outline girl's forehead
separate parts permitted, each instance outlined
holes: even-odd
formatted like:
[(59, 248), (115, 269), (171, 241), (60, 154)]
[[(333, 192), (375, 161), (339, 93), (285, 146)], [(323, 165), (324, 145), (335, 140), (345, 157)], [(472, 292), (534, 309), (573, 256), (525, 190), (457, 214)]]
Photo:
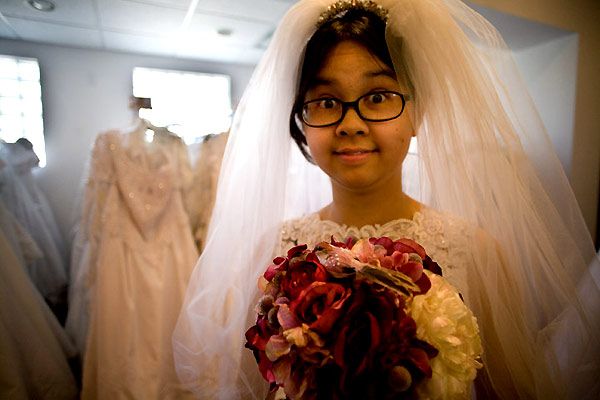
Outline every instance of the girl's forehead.
[(343, 41), (334, 46), (327, 55), (321, 67), (316, 75), (315, 84), (341, 81), (354, 80), (352, 79), (390, 78), (395, 79), (395, 72), (364, 46), (358, 43), (351, 41)]

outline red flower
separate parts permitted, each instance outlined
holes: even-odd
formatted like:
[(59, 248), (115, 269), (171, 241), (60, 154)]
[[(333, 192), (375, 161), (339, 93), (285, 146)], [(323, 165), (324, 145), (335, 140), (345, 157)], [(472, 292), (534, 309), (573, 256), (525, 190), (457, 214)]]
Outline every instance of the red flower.
[(378, 290), (366, 282), (356, 282), (353, 295), (351, 299), (351, 303), (340, 324), (340, 332), (336, 339), (334, 350), (334, 358), (339, 367), (351, 374), (348, 378), (359, 375), (366, 369), (371, 367), (376, 351), (382, 342), (387, 341), (392, 332), (396, 307), (394, 303), (395, 297), (390, 295), (386, 290)]
[(283, 271), (287, 270), (288, 266), (288, 259), (283, 257), (276, 257), (273, 261), (273, 263), (269, 265), (267, 269), (263, 275), (267, 281), (271, 282), (277, 273)]
[(330, 243), (334, 246), (347, 249), (351, 249), (356, 242), (356, 240), (354, 237), (350, 236), (347, 237), (344, 242), (339, 242), (335, 240), (333, 236), (331, 236)]
[[(276, 257), (258, 282), (263, 295), (256, 309), (258, 316), (256, 324), (246, 332), (246, 346), (253, 351), (261, 374), (271, 385), (271, 391), (282, 385), (288, 397), (305, 399), (322, 398), (415, 398), (417, 385), (432, 374), (430, 359), (437, 355), (437, 350), (430, 344), (417, 338), (415, 321), (408, 313), (406, 301), (413, 295), (423, 294), (431, 288), (431, 282), (423, 270), (428, 269), (441, 275), (440, 267), (427, 256), (423, 247), (409, 239), (392, 240), (386, 237), (355, 241), (352, 237), (338, 243), (332, 236), (331, 243), (321, 243), (312, 251), (305, 245), (295, 246), (288, 251), (286, 257)], [(411, 279), (420, 289), (409, 283)]]
[(336, 283), (330, 283), (317, 281), (312, 283), (304, 289), (296, 299), (292, 301), (290, 308), (302, 322), (308, 324), (310, 329), (320, 334), (328, 334), (335, 323), (343, 312), (344, 305), (352, 291), (348, 288)]
[(327, 279), (327, 272), (313, 251), (304, 257), (298, 257), (290, 259), (286, 274), (282, 278), (280, 286), (283, 293), (289, 298), (294, 299), (298, 297), (303, 290), (313, 282), (325, 282)]
[(266, 357), (265, 350), (267, 343), (272, 335), (276, 333), (269, 325), (267, 318), (263, 316), (259, 316), (256, 324), (245, 332), (246, 342), (245, 347), (252, 350), (258, 365), (260, 371), (265, 380), (271, 384), (275, 382), (275, 377), (272, 371), (273, 365), (271, 361)]
[[(363, 281), (355, 283), (355, 288), (349, 308), (339, 323), (340, 330), (334, 345), (334, 359), (341, 371), (339, 391), (346, 397), (360, 393), (358, 398), (368, 391), (377, 390), (380, 380), (387, 377), (394, 367), (401, 366), (411, 372), (412, 382), (409, 387), (413, 387), (425, 377), (431, 377), (431, 367), (428, 361), (437, 355), (436, 349), (416, 337), (416, 323), (404, 310), (404, 301), (388, 290)], [(407, 389), (406, 395), (413, 389)], [(365, 387), (367, 382), (371, 387)]]
[(261, 316), (257, 320), (256, 324), (249, 329), (247, 331), (245, 335), (247, 341), (246, 346), (247, 348), (259, 350), (264, 351), (267, 343), (271, 335), (275, 333), (269, 327), (268, 322), (266, 317)]

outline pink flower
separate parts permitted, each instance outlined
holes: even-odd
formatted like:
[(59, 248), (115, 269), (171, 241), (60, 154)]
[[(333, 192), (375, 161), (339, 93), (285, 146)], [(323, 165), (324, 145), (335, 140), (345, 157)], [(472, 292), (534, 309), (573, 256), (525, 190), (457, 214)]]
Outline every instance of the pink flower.
[[(436, 273), (441, 273), (439, 266), (430, 259), (422, 246), (410, 239), (401, 239), (394, 241), (386, 237), (368, 239), (369, 243), (375, 247), (373, 252), (379, 260), (382, 267), (395, 270), (401, 272), (409, 277), (420, 289), (420, 294), (424, 294), (430, 289), (431, 285), (429, 278), (423, 273), (424, 267), (423, 263), (426, 258), (429, 269)], [(384, 248), (385, 252), (377, 251)]]

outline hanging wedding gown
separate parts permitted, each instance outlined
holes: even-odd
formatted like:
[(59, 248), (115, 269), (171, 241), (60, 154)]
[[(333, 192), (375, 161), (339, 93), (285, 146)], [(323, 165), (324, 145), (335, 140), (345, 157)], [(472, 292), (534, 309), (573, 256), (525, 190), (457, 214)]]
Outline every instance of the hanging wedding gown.
[(229, 134), (227, 132), (216, 135), (211, 135), (206, 137), (200, 146), (199, 155), (194, 167), (193, 178), (193, 184), (187, 196), (187, 206), (194, 237), (200, 253), (205, 245), (208, 228), (215, 200), (219, 174), (223, 155)]
[[(186, 288), (187, 282), (197, 257), (187, 215), (184, 210), (181, 193), (191, 174), (185, 146), (178, 137), (157, 135), (151, 144), (144, 141), (145, 126), (141, 124), (133, 133), (108, 132), (98, 136), (92, 153), (91, 168), (85, 195), (82, 220), (76, 244), (75, 282), (71, 293), (72, 307), (68, 322), (69, 331), (77, 338), (80, 346), (85, 341), (82, 398), (87, 399), (148, 399), (185, 398), (186, 392), (179, 385), (174, 369), (171, 345), (171, 336)], [(89, 307), (89, 328), (87, 328), (87, 311)]]
[(36, 183), (31, 170), (38, 162), (37, 156), (31, 151), (24, 148), (19, 144), (2, 144), (0, 151), (7, 164), (2, 173), (4, 184), (1, 194), (4, 203), (8, 209), (33, 238), (44, 256), (27, 265), (28, 271), (32, 281), (45, 299), (51, 304), (57, 304), (63, 302), (67, 286), (66, 250), (52, 211), (45, 196)]
[(34, 241), (8, 211), (0, 199), (0, 367), (0, 399), (77, 399), (78, 390), (67, 360), (75, 355), (75, 349), (62, 328), (27, 275), (24, 263), (42, 256)]

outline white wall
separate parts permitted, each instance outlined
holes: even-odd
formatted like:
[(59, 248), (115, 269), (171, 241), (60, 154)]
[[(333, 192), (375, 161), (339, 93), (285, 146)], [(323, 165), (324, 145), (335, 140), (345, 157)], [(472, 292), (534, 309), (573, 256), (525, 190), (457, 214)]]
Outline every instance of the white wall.
[(600, 51), (600, 31), (598, 23), (600, 19), (600, 8), (597, 0), (470, 0), (480, 5), (532, 21), (536, 21), (578, 34), (578, 55), (576, 93), (576, 103), (571, 168), (569, 179), (586, 222), (593, 236), (597, 235), (596, 246), (600, 248), (600, 113), (597, 108), (600, 103)]
[(571, 176), (572, 165), (577, 69), (578, 35), (572, 34), (520, 50), (514, 52), (515, 60), (542, 119), (559, 158), (567, 175)]
[(470, 5), (497, 28), (512, 51), (514, 59), (544, 124), (567, 176), (570, 176), (572, 166), (578, 58), (579, 35), (571, 31), (517, 17), (488, 8), (472, 4)]
[(137, 66), (229, 74), (232, 79), (232, 100), (236, 105), (245, 88), (253, 70), (253, 66), (222, 64), (189, 60), (157, 57), (65, 47), (10, 40), (0, 40), (0, 54), (37, 58), (40, 65), (47, 159), (47, 166), (38, 173), (38, 178), (55, 212), (60, 227), (64, 234), (68, 234), (76, 217), (75, 211), (87, 161), (95, 136), (100, 132), (114, 128), (125, 128), (131, 124), (132, 115), (128, 107), (129, 98), (132, 93), (132, 69)]

